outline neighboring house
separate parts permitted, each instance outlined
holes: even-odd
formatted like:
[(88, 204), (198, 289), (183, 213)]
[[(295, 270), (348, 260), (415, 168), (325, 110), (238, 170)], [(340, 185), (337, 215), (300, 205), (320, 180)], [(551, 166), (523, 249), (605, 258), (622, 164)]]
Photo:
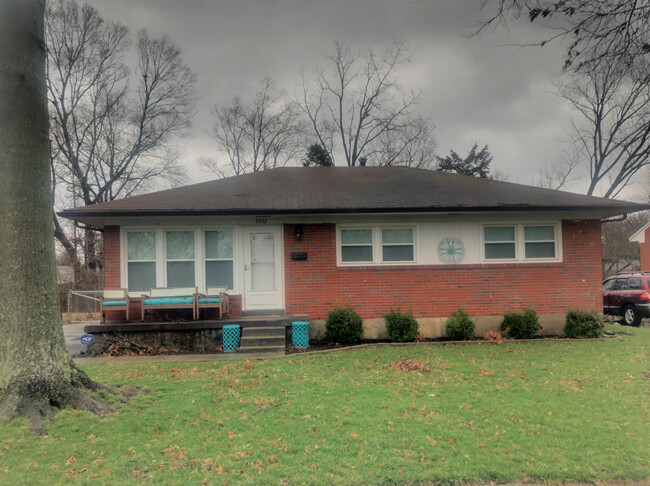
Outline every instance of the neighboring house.
[(477, 321), (477, 333), (497, 327), (504, 312), (532, 307), (540, 314), (545, 333), (560, 332), (567, 308), (602, 310), (601, 283), (601, 219), (646, 209), (647, 205), (599, 198), (453, 174), (402, 167), (319, 167), (311, 168), (279, 168), (63, 211), (60, 215), (104, 230), (106, 288), (127, 288), (134, 298), (154, 287), (229, 285), (232, 315), (282, 309), (288, 314), (307, 315), (318, 336), (330, 308), (350, 303), (364, 318), (369, 338), (384, 336), (383, 314), (391, 308), (411, 309), (426, 336), (442, 336), (446, 317), (462, 306)]
[(640, 247), (640, 271), (650, 271), (650, 222), (645, 225), (629, 238), (629, 241), (639, 243)]

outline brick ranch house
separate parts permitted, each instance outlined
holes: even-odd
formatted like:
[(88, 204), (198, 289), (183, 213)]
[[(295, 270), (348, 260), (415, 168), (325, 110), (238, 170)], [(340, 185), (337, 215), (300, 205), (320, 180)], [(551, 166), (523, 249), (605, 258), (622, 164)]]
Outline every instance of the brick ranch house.
[(306, 315), (312, 323), (312, 334), (317, 336), (324, 331), (324, 320), (332, 306), (350, 304), (364, 317), (368, 339), (386, 335), (382, 316), (392, 307), (411, 308), (425, 337), (442, 336), (447, 317), (461, 306), (476, 320), (478, 333), (497, 328), (504, 312), (530, 307), (539, 312), (544, 333), (561, 333), (567, 308), (602, 310), (601, 267), (601, 219), (646, 209), (648, 206), (465, 176), (403, 167), (319, 167), (315, 168), (281, 168), (222, 179), (63, 211), (61, 216), (104, 230), (106, 289), (127, 288), (133, 297), (133, 315), (139, 315), (138, 298), (152, 287), (198, 286), (200, 292), (210, 285), (229, 285), (231, 316), (282, 309), (289, 315)]

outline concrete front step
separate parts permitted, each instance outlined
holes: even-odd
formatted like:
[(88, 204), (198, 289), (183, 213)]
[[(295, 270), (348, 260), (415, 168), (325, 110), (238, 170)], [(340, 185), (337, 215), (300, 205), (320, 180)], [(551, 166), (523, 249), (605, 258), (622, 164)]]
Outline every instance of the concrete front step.
[(243, 336), (274, 336), (285, 337), (285, 326), (269, 326), (267, 327), (243, 327), (242, 332)]
[(285, 346), (285, 338), (284, 334), (281, 335), (268, 336), (262, 335), (250, 336), (242, 335), (241, 340), (241, 346)]
[(285, 355), (285, 345), (277, 346), (270, 345), (266, 346), (250, 346), (242, 345), (238, 350), (238, 354), (253, 354), (257, 353), (272, 354)]

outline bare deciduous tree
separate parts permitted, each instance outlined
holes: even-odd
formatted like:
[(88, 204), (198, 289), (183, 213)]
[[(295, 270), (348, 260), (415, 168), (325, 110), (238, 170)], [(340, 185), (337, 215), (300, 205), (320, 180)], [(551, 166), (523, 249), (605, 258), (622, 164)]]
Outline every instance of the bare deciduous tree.
[(569, 132), (569, 140), (587, 173), (589, 183), (586, 193), (590, 195), (599, 193), (608, 198), (615, 198), (646, 167), (650, 166), (650, 73), (646, 63), (639, 60), (634, 64), (618, 63), (601, 64), (591, 71), (574, 76), (571, 82), (560, 87), (561, 94), (574, 108), (576, 115), (572, 120)]
[[(315, 72), (314, 79), (309, 79), (303, 70), (300, 87), (300, 105), (308, 118), (310, 127), (321, 145), (329, 151), (332, 160), (336, 160), (336, 153), (342, 153), (347, 166), (355, 166), (362, 155), (371, 159), (371, 163), (381, 163), (385, 165), (426, 165), (430, 163), (430, 156), (427, 152), (435, 147), (432, 141), (432, 123), (414, 112), (419, 100), (415, 93), (405, 91), (397, 81), (397, 70), (409, 61), (402, 44), (397, 44), (382, 54), (378, 54), (371, 50), (364, 53), (352, 51), (345, 43), (335, 42), (334, 49), (326, 54), (326, 67), (319, 67)], [(373, 161), (371, 155), (377, 155), (377, 162)]]
[(567, 43), (567, 51), (564, 67), (586, 72), (602, 62), (608, 63), (625, 61), (629, 62), (639, 58), (646, 58), (650, 52), (650, 0), (643, 0), (482, 0), (482, 8), (494, 7), (490, 17), (479, 24), (479, 31), (489, 27), (507, 26), (509, 18), (525, 18), (532, 22), (544, 22), (552, 33), (535, 45), (542, 46), (553, 41), (563, 41)]
[(98, 389), (100, 385), (91, 381), (84, 372), (77, 368), (65, 348), (56, 286), (51, 199), (46, 82), (45, 77), (46, 54), (44, 47), (44, 0), (5, 0), (0, 3), (0, 116), (0, 219), (4, 228), (0, 241), (0, 393), (0, 420), (10, 420), (16, 417), (25, 417), (31, 420), (33, 430), (41, 435), (47, 432), (42, 422), (43, 417), (52, 417), (54, 409), (70, 406), (95, 412), (108, 411), (110, 407), (89, 397), (85, 392)]
[[(151, 185), (164, 181), (170, 184), (179, 183), (185, 175), (173, 141), (189, 127), (193, 112), (195, 76), (183, 62), (181, 52), (168, 37), (153, 38), (144, 31), (138, 32), (136, 41), (137, 64), (132, 74), (124, 63), (131, 40), (128, 29), (121, 24), (103, 19), (98, 11), (87, 4), (80, 7), (74, 0), (60, 0), (48, 4), (46, 11), (46, 41), (48, 49), (47, 83), (51, 122), (53, 189), (63, 186), (64, 191), (57, 191), (65, 205), (92, 204), (128, 196)], [(56, 237), (71, 256), (76, 257), (74, 245), (55, 215), (54, 220)], [(86, 264), (93, 266), (95, 257), (94, 235), (88, 230), (85, 235), (84, 249)]]
[(437, 143), (433, 135), (434, 125), (430, 118), (416, 115), (408, 124), (401, 128), (393, 130), (386, 130), (363, 154), (375, 164), (381, 166), (404, 166), (417, 168), (430, 169), (434, 167), (436, 159), (435, 154)]
[(301, 125), (298, 106), (287, 100), (284, 92), (277, 90), (272, 80), (267, 76), (260, 81), (258, 91), (250, 105), (246, 105), (240, 97), (235, 97), (229, 106), (217, 107), (212, 111), (215, 121), (211, 134), (221, 150), (226, 155), (228, 163), (224, 164), (214, 159), (200, 159), (201, 165), (221, 177), (231, 173), (236, 175), (284, 166), (296, 158), (304, 145), (302, 139), (303, 129)]

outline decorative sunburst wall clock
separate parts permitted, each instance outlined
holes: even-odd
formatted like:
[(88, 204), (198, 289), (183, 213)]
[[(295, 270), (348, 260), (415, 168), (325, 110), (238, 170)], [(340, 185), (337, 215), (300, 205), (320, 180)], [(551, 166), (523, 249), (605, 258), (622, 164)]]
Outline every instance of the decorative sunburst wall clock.
[(460, 263), (463, 261), (465, 253), (465, 247), (463, 242), (461, 239), (454, 237), (446, 237), (441, 239), (438, 245), (438, 255), (441, 262), (448, 264), (455, 264)]

